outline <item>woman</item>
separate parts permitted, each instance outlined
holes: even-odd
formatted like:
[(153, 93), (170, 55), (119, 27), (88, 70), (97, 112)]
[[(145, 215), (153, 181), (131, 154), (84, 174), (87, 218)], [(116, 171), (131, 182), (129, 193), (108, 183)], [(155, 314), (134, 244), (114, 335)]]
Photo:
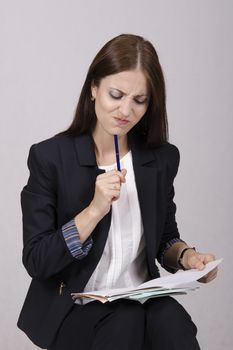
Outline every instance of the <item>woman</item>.
[[(32, 280), (19, 320), (18, 325), (38, 346), (52, 350), (143, 349), (200, 349), (196, 337), (196, 327), (187, 313), (175, 299), (168, 297), (151, 299), (143, 304), (135, 301), (121, 300), (104, 304), (97, 301), (73, 303), (71, 292), (76, 292), (135, 286), (160, 275), (154, 259), (170, 272), (176, 272), (179, 268), (188, 269), (193, 268), (202, 269), (206, 263), (214, 259), (213, 255), (200, 253), (180, 239), (175, 218), (176, 205), (173, 201), (174, 191), (173, 182), (178, 169), (179, 159), (179, 150), (168, 142), (164, 78), (157, 54), (151, 43), (139, 36), (123, 34), (106, 43), (93, 60), (84, 83), (74, 119), (68, 130), (31, 147), (28, 160), (30, 177), (21, 194), (24, 239), (23, 262)], [(118, 135), (122, 171), (116, 170), (113, 135)], [(216, 269), (202, 278), (201, 282), (209, 282), (218, 274)]]

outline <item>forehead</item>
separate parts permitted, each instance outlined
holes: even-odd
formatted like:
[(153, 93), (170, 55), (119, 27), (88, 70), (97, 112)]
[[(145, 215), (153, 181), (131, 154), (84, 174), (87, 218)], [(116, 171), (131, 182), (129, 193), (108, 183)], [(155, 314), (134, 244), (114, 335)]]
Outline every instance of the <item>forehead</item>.
[(147, 80), (145, 75), (140, 69), (136, 70), (125, 71), (111, 75), (108, 76), (102, 79), (100, 85), (103, 87), (115, 88), (122, 91), (126, 93), (131, 93), (137, 95), (141, 95), (146, 94), (148, 93)]

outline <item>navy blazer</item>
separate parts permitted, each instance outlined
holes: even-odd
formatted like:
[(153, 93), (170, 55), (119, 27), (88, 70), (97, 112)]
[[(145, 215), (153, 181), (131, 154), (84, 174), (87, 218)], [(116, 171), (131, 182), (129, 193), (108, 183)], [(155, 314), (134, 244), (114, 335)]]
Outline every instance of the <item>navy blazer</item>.
[[(43, 348), (50, 346), (61, 323), (74, 304), (70, 294), (74, 292), (82, 292), (102, 256), (111, 223), (111, 209), (97, 225), (92, 233), (93, 245), (88, 255), (81, 260), (77, 260), (71, 255), (63, 237), (61, 227), (89, 205), (94, 195), (96, 176), (105, 171), (98, 168), (94, 150), (94, 143), (91, 135), (83, 135), (74, 137), (62, 135), (53, 137), (32, 146), (29, 153), (28, 162), (30, 173), (27, 185), (23, 189), (21, 193), (21, 201), (23, 217), (23, 263), (32, 279), (18, 322), (18, 327), (25, 332), (34, 343)], [(178, 169), (179, 161), (179, 152), (175, 145), (167, 143), (157, 148), (150, 149), (146, 148), (142, 137), (135, 133), (130, 136), (130, 148), (132, 152), (133, 165), (145, 237), (148, 270), (151, 278), (159, 277), (159, 273), (155, 260), (170, 239), (179, 237), (175, 216), (176, 208), (173, 198), (174, 194), (173, 181)], [(62, 294), (59, 293), (61, 282), (65, 285)]]

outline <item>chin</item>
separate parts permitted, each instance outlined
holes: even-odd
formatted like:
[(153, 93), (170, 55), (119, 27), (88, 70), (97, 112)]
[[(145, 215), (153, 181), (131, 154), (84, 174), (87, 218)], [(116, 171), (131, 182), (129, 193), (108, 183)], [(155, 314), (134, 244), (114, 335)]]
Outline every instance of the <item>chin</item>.
[(124, 136), (128, 134), (129, 130), (117, 130), (114, 134), (118, 135), (119, 136)]
[(119, 128), (115, 127), (117, 128), (113, 128), (108, 130), (106, 128), (106, 132), (110, 135), (112, 136), (114, 135), (123, 136), (127, 134), (128, 130), (123, 130)]

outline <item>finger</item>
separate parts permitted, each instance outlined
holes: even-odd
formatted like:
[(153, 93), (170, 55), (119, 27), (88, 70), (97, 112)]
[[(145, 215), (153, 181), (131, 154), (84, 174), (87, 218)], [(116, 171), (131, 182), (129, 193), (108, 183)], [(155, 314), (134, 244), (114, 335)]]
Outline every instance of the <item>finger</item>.
[(101, 186), (105, 186), (107, 184), (119, 183), (120, 185), (121, 181), (118, 175), (117, 175), (113, 173), (112, 175), (103, 177), (97, 179), (97, 184), (98, 182)]
[(190, 256), (188, 260), (188, 265), (191, 267), (189, 268), (199, 269), (197, 270), (202, 270), (204, 267), (205, 266), (203, 262), (203, 259), (199, 253), (194, 253), (191, 255)]
[[(127, 182), (126, 181), (124, 173), (121, 173), (120, 171), (117, 171), (115, 175), (114, 173), (114, 178), (117, 182), (123, 183)], [(112, 180), (113, 178), (113, 177), (111, 178)], [(117, 176), (117, 181), (116, 179)]]
[(121, 182), (126, 182), (125, 175), (126, 177), (127, 171), (126, 169), (122, 169), (119, 173), (118, 171), (119, 177), (120, 175)]
[(199, 279), (198, 282), (205, 283), (209, 283), (210, 282), (216, 278), (217, 274), (216, 274), (209, 276), (205, 276)]
[(122, 169), (121, 172), (123, 176), (123, 182), (126, 182), (125, 175), (126, 177), (127, 171), (126, 169)]
[(108, 184), (112, 184), (116, 183), (120, 184), (121, 182), (120, 178), (118, 178), (120, 177), (116, 175), (112, 175), (112, 176), (108, 178), (103, 180), (103, 181), (107, 181)]
[(214, 269), (209, 272), (209, 274), (216, 274), (218, 271), (218, 267), (215, 267)]
[(215, 256), (211, 254), (202, 254), (204, 258), (203, 262), (205, 263), (203, 264), (207, 264), (207, 263), (215, 260)]
[(122, 169), (123, 173), (114, 169), (114, 170), (108, 172), (103, 174), (101, 174), (98, 176), (100, 180), (112, 179), (110, 180), (114, 182), (116, 182), (114, 181), (119, 182), (119, 181), (121, 182), (125, 182), (126, 169)]
[(211, 277), (215, 277), (217, 275), (216, 271), (215, 273), (212, 273), (212, 271), (210, 272), (204, 276), (202, 278), (207, 280), (213, 278)]
[(118, 176), (118, 178), (119, 178), (121, 182), (125, 182), (125, 176), (127, 172), (127, 170), (126, 169), (122, 169), (121, 171), (114, 170), (107, 173), (111, 173), (109, 174), (111, 178), (113, 175)]
[(218, 268), (215, 268), (215, 269), (211, 271), (207, 274), (207, 278), (211, 278), (214, 277), (215, 278), (216, 277), (218, 272)]
[(115, 175), (119, 172), (115, 169), (99, 174), (97, 177), (99, 179), (101, 179), (110, 177), (115, 174)]
[(99, 184), (97, 187), (99, 191), (104, 197), (104, 198), (108, 199), (109, 202), (111, 202), (113, 196), (117, 195), (118, 196), (119, 196), (121, 187), (121, 184), (119, 183), (112, 183), (114, 184), (108, 183), (109, 184), (101, 183), (103, 184)]
[(218, 272), (218, 268), (215, 268), (215, 269), (211, 271), (206, 275), (199, 279), (198, 281), (202, 283), (207, 283), (211, 281), (216, 278)]
[(120, 176), (125, 176), (127, 172), (128, 171), (124, 168), (119, 171), (116, 169), (111, 170), (106, 172), (99, 175), (97, 176), (107, 175), (118, 174)]
[(110, 191), (111, 201), (115, 201), (119, 199), (120, 197), (120, 191), (114, 190), (112, 190)]
[(107, 198), (110, 204), (114, 201), (118, 200), (120, 197), (120, 193), (117, 191), (114, 192), (113, 190), (111, 193), (108, 193), (108, 197)]
[(208, 262), (215, 260), (215, 259), (214, 255), (210, 254), (206, 254), (201, 253), (197, 254), (199, 255), (199, 261), (197, 263), (195, 268), (200, 269), (198, 270), (202, 270)]
[(112, 183), (114, 184), (109, 184), (108, 187), (109, 190), (120, 190), (121, 186), (119, 183)]

